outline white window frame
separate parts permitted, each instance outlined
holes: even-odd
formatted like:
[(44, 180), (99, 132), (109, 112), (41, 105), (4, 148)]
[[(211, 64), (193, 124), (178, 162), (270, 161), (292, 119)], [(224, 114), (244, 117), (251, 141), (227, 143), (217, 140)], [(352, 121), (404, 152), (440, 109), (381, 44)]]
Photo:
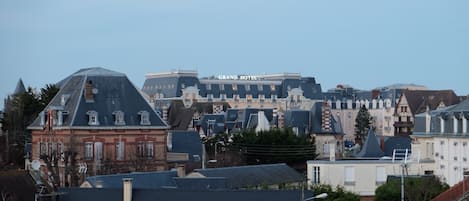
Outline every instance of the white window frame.
[(85, 159), (88, 160), (92, 160), (94, 155), (93, 154), (93, 142), (85, 142)]
[(345, 166), (344, 169), (344, 185), (355, 185), (355, 168), (352, 166)]
[(320, 166), (313, 166), (313, 171), (312, 184), (320, 184)]
[(141, 111), (138, 113), (140, 116), (140, 125), (149, 125), (151, 124), (150, 120), (150, 116), (148, 111)]
[(116, 143), (115, 149), (116, 153), (116, 160), (120, 161), (125, 160), (125, 142), (123, 141), (119, 141), (117, 142)]
[(114, 113), (113, 111), (114, 119), (115, 119), (114, 124), (117, 125), (126, 125), (124, 117), (124, 112), (120, 111), (115, 111)]
[(89, 111), (86, 113), (88, 116), (88, 125), (95, 125), (93, 126), (99, 125), (98, 113), (96, 111), (92, 110), (93, 111)]
[(101, 142), (95, 142), (94, 145), (94, 157), (95, 157), (94, 159), (98, 160), (102, 160), (103, 158), (103, 143)]
[(146, 156), (149, 160), (150, 159), (154, 157), (154, 143), (151, 141), (147, 141), (146, 144)]
[(383, 166), (377, 166), (376, 169), (376, 185), (381, 185), (385, 183), (386, 183), (387, 177), (386, 172), (386, 168)]

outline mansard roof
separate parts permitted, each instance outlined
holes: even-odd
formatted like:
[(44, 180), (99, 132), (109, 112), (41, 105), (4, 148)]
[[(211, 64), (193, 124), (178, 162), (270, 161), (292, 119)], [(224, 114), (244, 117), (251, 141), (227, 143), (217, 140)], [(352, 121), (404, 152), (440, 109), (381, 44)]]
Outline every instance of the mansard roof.
[[(49, 110), (62, 111), (63, 117), (63, 122), (62, 126), (56, 126), (56, 128), (65, 127), (84, 127), (107, 128), (113, 128), (118, 127), (122, 129), (134, 127), (157, 128), (167, 128), (166, 123), (160, 118), (143, 97), (139, 91), (130, 81), (125, 74), (109, 70), (104, 68), (97, 67), (82, 69), (62, 80), (60, 90), (44, 110), (45, 114)], [(96, 112), (99, 124), (95, 125), (88, 125), (89, 121), (89, 112)], [(115, 125), (115, 113), (119, 111), (124, 114), (124, 124)], [(45, 118), (40, 115), (30, 126), (31, 129), (42, 129), (41, 119)], [(140, 121), (141, 115), (144, 111), (148, 112), (149, 123), (142, 125)], [(92, 100), (85, 98), (86, 90), (92, 90)], [(92, 87), (87, 89), (87, 85)]]

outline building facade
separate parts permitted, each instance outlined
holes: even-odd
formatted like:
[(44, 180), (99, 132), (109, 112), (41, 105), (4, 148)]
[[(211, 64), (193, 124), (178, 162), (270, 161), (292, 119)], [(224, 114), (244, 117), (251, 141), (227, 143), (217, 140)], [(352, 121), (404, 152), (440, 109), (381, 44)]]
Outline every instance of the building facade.
[(469, 156), (469, 132), (468, 128), (469, 112), (469, 99), (458, 104), (434, 110), (428, 111), (415, 115), (415, 130), (412, 136), (413, 140), (412, 149), (419, 150), (423, 157), (431, 159), (435, 161), (435, 174), (451, 186), (463, 180), (463, 172), (469, 170), (469, 164), (468, 160)]
[(167, 169), (166, 158), (167, 133), (168, 125), (161, 119), (124, 74), (101, 68), (86, 68), (78, 71), (60, 82), (60, 90), (39, 116), (29, 127), (32, 132), (32, 160), (41, 160), (56, 177), (54, 182), (63, 186), (69, 182), (70, 171), (79, 169), (79, 174), (88, 175), (105, 174), (134, 171), (151, 171)]

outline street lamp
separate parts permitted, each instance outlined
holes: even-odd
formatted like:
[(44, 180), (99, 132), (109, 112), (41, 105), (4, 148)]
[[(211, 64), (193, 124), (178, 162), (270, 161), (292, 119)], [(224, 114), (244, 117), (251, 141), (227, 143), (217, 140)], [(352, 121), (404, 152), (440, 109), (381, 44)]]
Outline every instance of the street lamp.
[(316, 196), (304, 199), (303, 201), (308, 201), (318, 199), (324, 199), (328, 197), (328, 194), (326, 193), (322, 193), (317, 195)]

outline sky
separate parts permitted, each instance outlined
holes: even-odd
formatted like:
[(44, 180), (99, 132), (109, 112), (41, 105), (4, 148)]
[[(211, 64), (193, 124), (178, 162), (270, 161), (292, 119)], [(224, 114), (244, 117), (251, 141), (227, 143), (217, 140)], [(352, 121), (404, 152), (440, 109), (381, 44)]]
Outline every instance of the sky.
[(325, 91), (339, 84), (347, 84), (359, 89), (371, 89), (396, 83), (411, 83), (424, 85), (431, 89), (453, 89), (459, 95), (469, 95), (469, 4), (468, 0), (391, 0), (387, 1), (367, 0), (241, 0), (231, 1), (209, 0), (147, 0), (133, 1), (111, 0), (51, 1), (24, 0), (18, 1), (0, 0), (0, 99), (12, 93), (18, 80), (22, 79), (26, 85), (38, 89), (50, 83), (55, 83), (82, 68), (98, 66), (125, 73), (136, 86), (141, 88), (145, 79), (144, 74), (152, 72), (162, 72), (177, 69), (198, 71), (199, 76), (245, 74), (255, 75), (288, 72), (315, 77)]

